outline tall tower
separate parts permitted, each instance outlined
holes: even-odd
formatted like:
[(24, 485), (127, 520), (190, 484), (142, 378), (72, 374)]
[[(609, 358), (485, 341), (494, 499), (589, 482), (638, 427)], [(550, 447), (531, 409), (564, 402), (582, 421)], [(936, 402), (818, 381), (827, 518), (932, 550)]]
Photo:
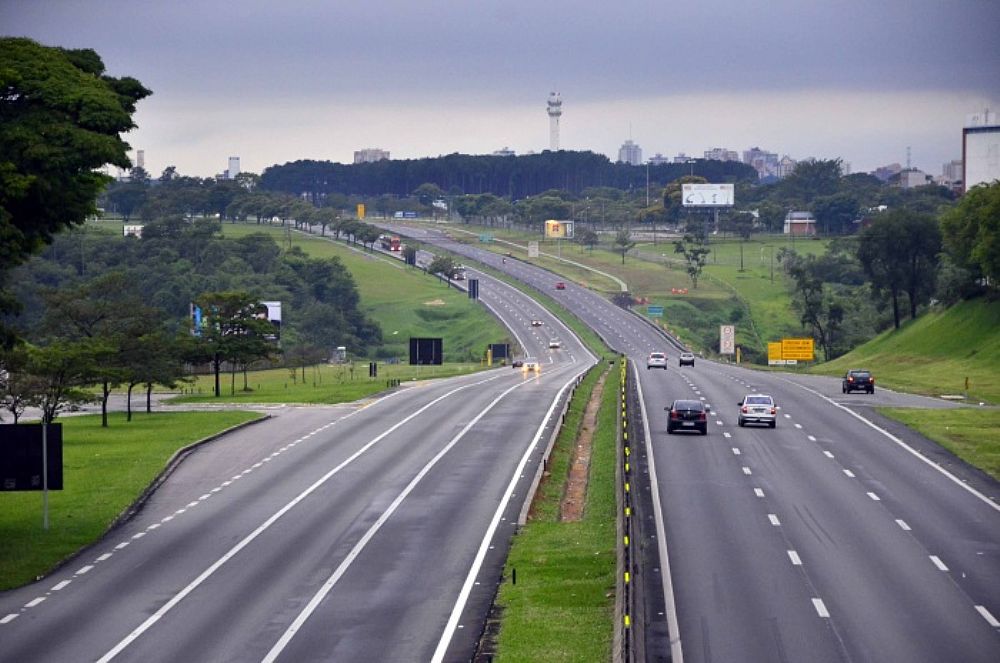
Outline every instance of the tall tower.
[(553, 151), (559, 151), (559, 119), (562, 113), (561, 107), (562, 103), (559, 92), (551, 92), (547, 104), (547, 110), (550, 120), (550, 149)]

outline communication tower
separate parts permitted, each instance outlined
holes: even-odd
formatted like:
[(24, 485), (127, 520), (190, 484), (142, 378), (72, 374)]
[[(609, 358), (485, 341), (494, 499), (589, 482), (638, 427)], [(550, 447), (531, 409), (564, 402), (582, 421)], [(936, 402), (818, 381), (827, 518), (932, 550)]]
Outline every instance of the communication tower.
[(547, 104), (547, 112), (550, 119), (550, 149), (553, 151), (559, 151), (559, 119), (562, 113), (561, 107), (562, 103), (559, 92), (551, 92)]

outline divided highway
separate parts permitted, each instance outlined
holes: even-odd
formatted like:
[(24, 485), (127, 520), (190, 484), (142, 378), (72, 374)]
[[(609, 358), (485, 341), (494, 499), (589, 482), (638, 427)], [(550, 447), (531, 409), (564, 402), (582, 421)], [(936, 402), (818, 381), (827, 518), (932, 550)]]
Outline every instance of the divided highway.
[[(662, 574), (668, 615), (646, 617), (670, 622), (672, 646), (647, 649), (647, 660), (707, 661), (1000, 661), (1000, 492), (998, 483), (937, 451), (922, 438), (904, 429), (889, 432), (869, 407), (878, 404), (944, 407), (944, 402), (877, 389), (876, 395), (842, 395), (838, 379), (754, 371), (699, 359), (693, 368), (677, 366), (677, 347), (646, 322), (588, 290), (568, 283), (565, 291), (553, 288), (558, 277), (531, 265), (444, 239), (433, 231), (404, 231), (504, 271), (555, 298), (631, 359), (641, 392), (652, 483), (659, 517), (655, 538), (670, 572)], [(666, 434), (663, 408), (676, 398), (699, 398), (712, 406), (709, 435)], [(737, 403), (746, 393), (770, 393), (780, 406), (777, 428), (737, 426)], [(672, 360), (667, 370), (646, 370), (645, 357), (653, 350), (666, 351)]]
[[(503, 368), (468, 376), (408, 385), (355, 406), (277, 408), (272, 418), (197, 449), (168, 479), (136, 516), (42, 582), (0, 594), (0, 660), (20, 663), (62, 661), (452, 661), (472, 658), (523, 505), (572, 384), (596, 360), (560, 322), (518, 291), (483, 278), (480, 296), (513, 330), (524, 350), (541, 360), (539, 374)], [(547, 347), (552, 335), (561, 339), (561, 349)]]

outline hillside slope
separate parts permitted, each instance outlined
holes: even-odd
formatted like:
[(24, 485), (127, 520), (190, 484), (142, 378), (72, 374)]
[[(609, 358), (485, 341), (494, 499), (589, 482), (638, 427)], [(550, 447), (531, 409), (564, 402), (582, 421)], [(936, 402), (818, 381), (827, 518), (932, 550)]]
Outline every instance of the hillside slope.
[(1000, 403), (1000, 301), (977, 300), (960, 303), (948, 309), (928, 313), (900, 329), (885, 332), (840, 358), (813, 368), (813, 372), (838, 375), (850, 368), (866, 367), (875, 372), (879, 385), (932, 395), (965, 393), (965, 378), (969, 380), (968, 394), (972, 400)]

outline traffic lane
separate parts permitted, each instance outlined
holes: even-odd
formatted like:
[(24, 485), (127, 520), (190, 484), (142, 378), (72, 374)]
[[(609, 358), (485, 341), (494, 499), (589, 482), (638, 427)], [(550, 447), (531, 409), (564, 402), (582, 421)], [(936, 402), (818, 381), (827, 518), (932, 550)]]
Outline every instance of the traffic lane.
[[(736, 437), (746, 438), (746, 458), (761, 465), (759, 473), (772, 481), (776, 511), (789, 514), (783, 521), (813, 563), (809, 568), (848, 650), (875, 660), (905, 653), (900, 660), (939, 660), (949, 652), (962, 652), (958, 660), (988, 660), (997, 656), (997, 635), (987, 615), (996, 614), (995, 597), (1000, 595), (996, 554), (1000, 522), (995, 508), (945, 479), (940, 473), (827, 402), (779, 380), (768, 386), (768, 376), (756, 375), (753, 390), (770, 391), (782, 405), (779, 430), (791, 430), (795, 446), (778, 445), (769, 430), (743, 428)], [(720, 376), (720, 389), (740, 387)], [(962, 569), (952, 569), (953, 560), (962, 560)], [(711, 369), (705, 375), (706, 383), (713, 378)]]
[(662, 505), (670, 558), (670, 569), (684, 657), (689, 661), (733, 660), (748, 661), (799, 660), (842, 661), (842, 650), (830, 626), (812, 608), (813, 596), (808, 583), (787, 553), (788, 548), (765, 506), (756, 477), (749, 470), (732, 439), (730, 427), (718, 425), (718, 417), (710, 417), (708, 436), (689, 433), (665, 434), (666, 416), (661, 404), (680, 398), (711, 401), (697, 381), (689, 382), (687, 373), (668, 371), (639, 372), (651, 430), (651, 443), (658, 479), (657, 496)]
[[(383, 529), (379, 530), (354, 564), (277, 660), (431, 660), (469, 569), (503, 495), (532, 436), (517, 413), (540, 396), (530, 388), (519, 391), (505, 413), (476, 425), (466, 440), (452, 452), (451, 462), (433, 467)], [(477, 631), (485, 621), (492, 596), (493, 582), (502, 570), (502, 555), (491, 570), (481, 573), (483, 592), (478, 606), (465, 616), (459, 631), (468, 630), (471, 638), (462, 652), (452, 651), (456, 658), (471, 660)], [(516, 512), (528, 489), (532, 472), (523, 471), (520, 485), (514, 489), (518, 497), (489, 545), (505, 550), (516, 525)], [(471, 496), (468, 486), (478, 486)]]
[[(46, 587), (37, 584), (4, 595), (2, 614), (17, 614), (17, 620), (3, 624), (5, 642), (21, 641), (24, 654), (56, 644), (47, 640), (53, 624), (63, 633), (76, 632), (83, 623), (92, 624), (81, 635), (89, 640), (96, 637), (110, 637), (126, 624), (133, 624), (136, 616), (152, 611), (147, 603), (150, 590), (156, 596), (169, 595), (169, 588), (184, 587), (190, 580), (190, 568), (203, 568), (205, 559), (219, 559), (232, 545), (261, 524), (261, 513), (272, 514), (332, 465), (342, 463), (359, 450), (360, 441), (384, 431), (388, 424), (400, 421), (397, 415), (386, 420), (386, 414), (403, 411), (406, 397), (423, 398), (425, 394), (412, 389), (413, 394), (401, 394), (399, 399), (387, 399), (382, 409), (372, 408), (344, 423), (335, 432), (316, 429), (315, 437), (283, 440), (290, 448), (278, 456), (260, 454), (256, 462), (229, 478), (217, 477), (221, 482), (211, 490), (203, 486), (177, 501), (164, 491), (161, 498), (170, 505), (163, 508), (157, 502), (161, 494), (154, 494), (147, 509), (110, 535), (92, 550), (93, 562), (72, 566), (46, 582), (58, 588), (43, 604), (27, 597), (44, 592)], [(437, 395), (446, 384), (427, 386), (426, 396)], [(518, 382), (518, 377), (497, 372), (509, 384)], [(23, 604), (31, 607), (25, 613), (18, 610)]]

